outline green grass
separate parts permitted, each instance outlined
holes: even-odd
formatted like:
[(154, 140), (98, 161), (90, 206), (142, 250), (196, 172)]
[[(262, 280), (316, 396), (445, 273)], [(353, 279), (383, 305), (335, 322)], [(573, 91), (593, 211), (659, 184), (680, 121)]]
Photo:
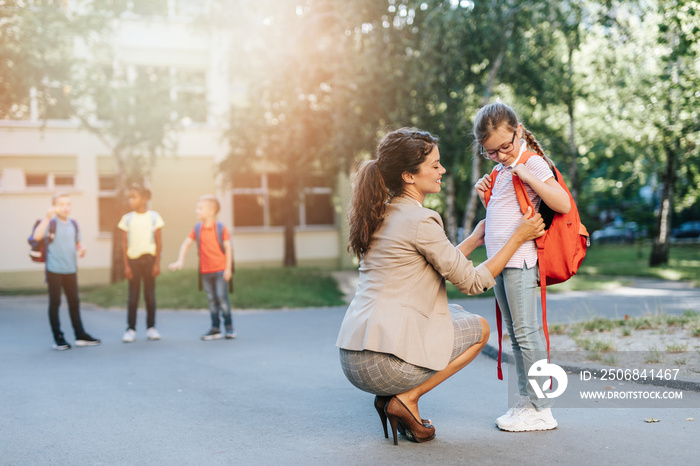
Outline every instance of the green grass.
[[(328, 272), (312, 268), (266, 268), (262, 269), (238, 269), (234, 275), (234, 293), (230, 295), (232, 308), (240, 309), (268, 309), (333, 306), (344, 305), (342, 294), (336, 282)], [(165, 309), (204, 309), (208, 307), (205, 291), (199, 291), (196, 271), (186, 270), (177, 272), (165, 271), (156, 281), (156, 297), (158, 308)], [(127, 282), (119, 283), (107, 286), (87, 288), (81, 291), (82, 302), (90, 303), (103, 307), (125, 307), (127, 298)]]
[(666, 348), (666, 352), (673, 353), (682, 353), (687, 351), (687, 345), (685, 344), (673, 344), (671, 345), (667, 345)]
[[(661, 313), (655, 314), (648, 314), (637, 317), (629, 317), (625, 319), (612, 319), (597, 317), (587, 321), (579, 322), (568, 324), (556, 324), (557, 333), (567, 333), (574, 338), (578, 338), (585, 332), (590, 334), (608, 332), (621, 327), (623, 336), (630, 336), (633, 330), (663, 330), (672, 327), (681, 327), (689, 329), (694, 336), (699, 336), (694, 334), (695, 330), (700, 328), (700, 313), (690, 310), (686, 310), (680, 315), (673, 315)], [(555, 325), (549, 328), (552, 334), (552, 329)]]
[(577, 345), (583, 349), (587, 351), (598, 353), (609, 352), (614, 351), (615, 349), (614, 343), (610, 341), (594, 338), (579, 338), (575, 340)]
[(579, 276), (592, 277), (609, 276), (620, 277), (643, 277), (674, 280), (692, 280), (696, 286), (700, 286), (700, 245), (671, 245), (668, 264), (660, 267), (650, 267), (648, 263), (651, 251), (651, 244), (639, 244), (637, 245), (593, 245), (588, 249), (586, 257), (579, 271)]
[(42, 295), (47, 293), (46, 286), (38, 288), (27, 288), (5, 289), (0, 289), (0, 296), (29, 296)]
[(646, 363), (654, 364), (659, 363), (662, 361), (662, 356), (661, 352), (658, 348), (654, 347), (650, 347), (647, 355), (644, 359)]

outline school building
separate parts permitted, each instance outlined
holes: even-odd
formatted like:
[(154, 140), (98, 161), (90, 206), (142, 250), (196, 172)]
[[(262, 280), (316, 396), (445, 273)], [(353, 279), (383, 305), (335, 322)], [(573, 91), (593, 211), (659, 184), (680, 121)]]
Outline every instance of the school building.
[[(167, 274), (167, 264), (175, 260), (181, 243), (196, 221), (194, 212), (196, 201), (202, 194), (215, 194), (221, 202), (219, 220), (225, 223), (232, 235), (236, 267), (281, 266), (283, 261), (283, 175), (271, 167), (249, 174), (234, 175), (231, 183), (217, 171), (218, 164), (228, 155), (228, 145), (222, 137), (227, 125), (229, 106), (245, 93), (245, 88), (227, 76), (229, 53), (225, 38), (206, 35), (192, 27), (192, 17), (197, 14), (198, 2), (169, 1), (162, 3), (162, 11), (142, 15), (135, 10), (122, 17), (114, 44), (118, 65), (132, 74), (154, 71), (168, 73), (176, 82), (173, 96), (187, 96), (191, 111), (177, 137), (178, 141), (176, 153), (157, 157), (152, 173), (144, 180), (153, 193), (150, 207), (160, 213), (165, 221), (161, 269)], [(74, 218), (78, 221), (87, 256), (79, 260), (79, 282), (84, 285), (109, 283), (113, 228), (120, 216), (115, 209), (116, 183), (115, 161), (109, 148), (99, 138), (87, 131), (71, 115), (45, 114), (33, 94), (28, 97), (25, 114), (21, 119), (0, 120), (0, 218), (3, 226), (0, 235), (0, 288), (23, 288), (44, 287), (43, 265), (30, 261), (27, 238), (35, 221), (44, 216), (54, 193), (65, 192), (71, 194)], [(351, 263), (345, 249), (347, 234), (343, 225), (350, 187), (348, 179), (328, 180), (319, 177), (318, 185), (307, 189), (301, 195), (295, 240), (298, 264), (337, 268)], [(190, 251), (185, 267), (197, 267), (196, 253)]]

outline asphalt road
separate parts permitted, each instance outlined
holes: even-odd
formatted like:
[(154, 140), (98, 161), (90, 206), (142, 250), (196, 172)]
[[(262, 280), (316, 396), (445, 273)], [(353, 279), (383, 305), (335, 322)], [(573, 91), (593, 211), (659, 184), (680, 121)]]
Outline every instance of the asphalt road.
[[(437, 439), (423, 445), (401, 439), (397, 447), (384, 437), (370, 395), (353, 388), (342, 374), (334, 342), (345, 308), (235, 312), (238, 339), (203, 342), (198, 338), (209, 328), (207, 311), (158, 311), (157, 326), (164, 339), (154, 342), (144, 340), (144, 313), (140, 310), (137, 342), (128, 345), (121, 342), (127, 312), (85, 308), (82, 315), (87, 331), (104, 341), (101, 346), (52, 351), (45, 296), (26, 298), (0, 297), (0, 465), (74, 464), (78, 465), (169, 464), (509, 464), (658, 464), (697, 463), (696, 443), (700, 433), (700, 392), (686, 392), (680, 408), (561, 408), (553, 410), (560, 426), (553, 431), (515, 434), (498, 431), (493, 421), (508, 408), (507, 382), (496, 380), (493, 360), (481, 355), (467, 368), (423, 398), (420, 413), (435, 422)], [(551, 315), (581, 306), (582, 312), (600, 306), (625, 314), (628, 307), (641, 310), (640, 304), (596, 293), (550, 299)], [(640, 299), (649, 306), (686, 306), (667, 292), (666, 298), (657, 295)], [(492, 314), (492, 299), (467, 300), (467, 309), (488, 316)], [(60, 311), (64, 332), (73, 342), (67, 311)], [(651, 417), (661, 422), (646, 423)]]

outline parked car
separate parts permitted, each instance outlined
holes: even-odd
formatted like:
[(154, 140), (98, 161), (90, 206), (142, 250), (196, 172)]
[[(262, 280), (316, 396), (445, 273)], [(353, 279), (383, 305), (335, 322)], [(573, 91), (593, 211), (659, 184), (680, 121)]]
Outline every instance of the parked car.
[(616, 243), (633, 243), (638, 233), (638, 225), (634, 222), (627, 222), (626, 224), (618, 223), (610, 224), (601, 229), (594, 231), (591, 235), (591, 240), (593, 244)]
[(700, 221), (689, 221), (680, 225), (679, 229), (674, 229), (671, 236), (673, 240), (700, 240)]

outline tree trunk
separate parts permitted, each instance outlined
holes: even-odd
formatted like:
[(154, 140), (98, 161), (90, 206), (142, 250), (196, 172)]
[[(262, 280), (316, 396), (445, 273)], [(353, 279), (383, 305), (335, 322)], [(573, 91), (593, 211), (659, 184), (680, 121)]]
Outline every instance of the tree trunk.
[(289, 175), (285, 177), (286, 181), (286, 202), (284, 232), (284, 267), (295, 267), (297, 263), (295, 247), (295, 230), (296, 218), (299, 214), (298, 203), (299, 194), (297, 184), (292, 180), (293, 176)]
[(573, 198), (577, 200), (578, 194), (578, 186), (579, 188), (577, 169), (578, 155), (578, 151), (575, 140), (575, 96), (573, 88), (573, 47), (569, 46), (569, 59), (567, 77), (569, 84), (569, 89), (570, 95), (567, 101), (567, 107), (569, 119), (569, 174), (570, 182), (569, 187)]
[(671, 220), (674, 202), (674, 190), (676, 170), (676, 148), (666, 144), (665, 149), (667, 159), (665, 172), (663, 178), (663, 183), (662, 196), (660, 202), (656, 233), (651, 254), (649, 263), (651, 267), (667, 264), (669, 255), (669, 243), (671, 227)]
[(443, 176), (446, 186), (446, 213), (447, 211), (446, 220), (446, 231), (448, 237), (453, 244), (456, 244), (457, 240), (457, 223), (455, 217), (455, 189), (453, 176), (447, 173)]
[[(116, 283), (123, 280), (125, 277), (123, 242), (122, 243), (123, 233), (115, 224), (112, 233), (111, 275), (110, 273), (111, 283)], [(117, 189), (115, 206), (120, 216), (127, 212), (128, 207), (126, 199), (127, 187), (127, 177), (123, 160), (119, 149), (115, 148), (114, 153), (116, 164)]]

